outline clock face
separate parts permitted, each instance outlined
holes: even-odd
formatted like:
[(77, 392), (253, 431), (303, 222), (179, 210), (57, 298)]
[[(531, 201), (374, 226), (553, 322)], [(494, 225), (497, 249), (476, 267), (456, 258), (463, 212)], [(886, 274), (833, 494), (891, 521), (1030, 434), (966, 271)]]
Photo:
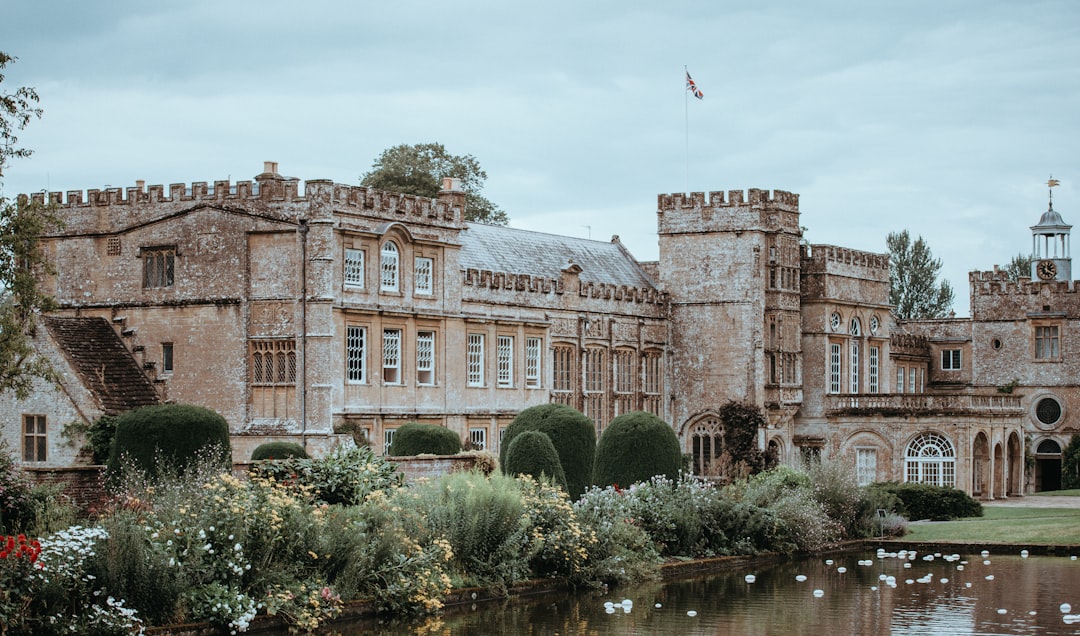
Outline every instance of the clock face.
[(1040, 279), (1045, 280), (1049, 280), (1055, 277), (1057, 272), (1055, 263), (1050, 260), (1043, 260), (1038, 263), (1037, 268), (1037, 272)]

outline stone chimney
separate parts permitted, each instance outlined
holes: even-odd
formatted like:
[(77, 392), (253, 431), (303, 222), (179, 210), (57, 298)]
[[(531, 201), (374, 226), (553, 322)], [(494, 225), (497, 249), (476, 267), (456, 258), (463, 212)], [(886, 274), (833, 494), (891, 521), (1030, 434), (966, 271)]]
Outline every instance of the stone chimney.
[(466, 203), (465, 193), (461, 186), (461, 180), (456, 178), (448, 177), (442, 177), (442, 188), (437, 195), (437, 200), (442, 202), (452, 209), (459, 209), (460, 218), (464, 219), (464, 214)]
[(262, 173), (258, 174), (254, 179), (261, 184), (265, 181), (276, 180), (283, 180), (284, 178), (278, 172), (278, 163), (273, 161), (264, 161), (264, 169)]

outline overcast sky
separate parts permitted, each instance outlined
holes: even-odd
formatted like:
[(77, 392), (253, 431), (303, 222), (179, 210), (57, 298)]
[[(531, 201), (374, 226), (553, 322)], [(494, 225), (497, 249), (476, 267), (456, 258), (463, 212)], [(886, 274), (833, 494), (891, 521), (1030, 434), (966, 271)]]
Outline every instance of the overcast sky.
[[(488, 174), (484, 195), (509, 213), (511, 226), (605, 240), (616, 234), (641, 261), (657, 258), (656, 194), (758, 188), (797, 192), (807, 240), (884, 253), (887, 233), (904, 229), (926, 238), (957, 292), (956, 313), (968, 314), (967, 271), (992, 268), (1031, 248), (1030, 227), (1046, 209), (1049, 175), (1062, 182), (1054, 191), (1055, 207), (1069, 223), (1080, 224), (1080, 4), (1077, 0), (845, 2), (550, 0), (543, 2), (379, 2), (182, 0), (83, 1), (8, 0), (0, 10), (0, 50), (17, 57), (0, 90), (36, 86), (46, 113), (19, 137), (35, 154), (8, 167), (3, 194), (156, 184), (251, 179), (271, 159), (287, 176), (355, 184), (383, 149), (401, 143), (442, 142), (451, 153), (475, 155)], [(705, 94), (702, 101), (685, 98), (684, 65)]]

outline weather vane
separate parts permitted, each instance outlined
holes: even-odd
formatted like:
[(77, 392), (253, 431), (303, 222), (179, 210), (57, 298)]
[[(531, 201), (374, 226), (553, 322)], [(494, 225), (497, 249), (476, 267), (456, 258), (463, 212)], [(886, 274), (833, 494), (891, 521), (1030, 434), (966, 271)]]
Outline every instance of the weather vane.
[(1049, 209), (1053, 210), (1052, 209), (1052, 188), (1060, 185), (1060, 181), (1053, 178), (1052, 173), (1047, 183), (1049, 190)]

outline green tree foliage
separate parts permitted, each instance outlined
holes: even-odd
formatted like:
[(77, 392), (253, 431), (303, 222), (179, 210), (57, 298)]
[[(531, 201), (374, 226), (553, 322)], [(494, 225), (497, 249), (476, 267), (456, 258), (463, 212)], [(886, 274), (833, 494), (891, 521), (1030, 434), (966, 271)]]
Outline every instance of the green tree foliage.
[(165, 404), (144, 407), (124, 413), (117, 417), (115, 435), (107, 465), (109, 476), (118, 476), (126, 466), (123, 458), (128, 457), (133, 467), (152, 477), (174, 470), (182, 473), (190, 463), (206, 453), (219, 455), (223, 466), (231, 466), (231, 450), (228, 424), (222, 416), (211, 410), (200, 406), (176, 404)]
[(770, 468), (775, 461), (775, 457), (770, 457), (757, 447), (758, 431), (768, 425), (762, 410), (750, 405), (730, 401), (718, 410), (718, 415), (723, 424), (722, 448), (714, 449), (718, 454), (718, 460), (713, 464), (716, 474), (730, 479), (749, 476)]
[(506, 466), (506, 452), (516, 436), (527, 430), (534, 430), (547, 434), (558, 452), (560, 463), (566, 476), (567, 494), (575, 501), (585, 490), (591, 480), (596, 443), (594, 423), (579, 411), (564, 405), (549, 403), (528, 408), (521, 412), (507, 428), (504, 434), (500, 451), (500, 465)]
[(1063, 451), (1062, 460), (1062, 489), (1080, 489), (1080, 435), (1074, 433), (1069, 443)]
[(1021, 277), (1028, 278), (1031, 276), (1031, 255), (1020, 253), (1016, 255), (1004, 269), (1009, 280), (1015, 282)]
[(682, 454), (679, 442), (672, 428), (660, 418), (650, 413), (642, 412), (631, 412), (616, 416), (606, 428), (598, 441), (594, 463), (593, 484), (602, 487), (613, 485), (625, 486), (649, 480), (657, 474), (673, 480), (677, 479), (682, 465)]
[(251, 461), (270, 460), (275, 460), (291, 458), (296, 458), (305, 459), (309, 456), (302, 446), (293, 442), (275, 441), (261, 444), (252, 451)]
[(539, 479), (543, 476), (550, 479), (558, 486), (566, 490), (566, 476), (560, 463), (558, 453), (550, 438), (545, 434), (539, 431), (528, 430), (516, 435), (506, 452), (506, 459), (503, 465), (503, 473), (513, 476), (526, 475)]
[[(52, 271), (40, 247), (40, 237), (47, 229), (60, 226), (52, 206), (27, 201), (22, 203), (10, 201), (2, 193), (2, 177), (10, 159), (28, 157), (32, 151), (18, 146), (16, 132), (26, 127), (32, 118), (41, 117), (42, 110), (36, 106), (39, 97), (33, 88), (21, 87), (10, 93), (0, 91), (0, 391), (12, 390), (20, 400), (29, 395), (34, 378), (50, 379), (52, 375), (48, 363), (33, 351), (32, 342), (35, 332), (37, 315), (54, 307), (53, 300), (38, 287), (38, 275)], [(0, 71), (16, 59), (0, 52)], [(0, 72), (0, 85), (5, 78)]]
[(410, 456), (422, 454), (451, 455), (459, 453), (462, 449), (461, 440), (457, 434), (444, 426), (411, 422), (397, 428), (388, 455), (393, 456)]
[(889, 255), (890, 288), (889, 301), (895, 308), (894, 312), (899, 319), (928, 319), (945, 317), (953, 306), (954, 292), (948, 281), (937, 281), (942, 265), (941, 260), (934, 258), (930, 249), (921, 236), (912, 243), (908, 230), (897, 233), (889, 233), (887, 240)]
[(487, 175), (473, 155), (451, 155), (441, 143), (413, 144), (402, 144), (386, 149), (374, 162), (371, 170), (360, 177), (362, 185), (384, 190), (434, 198), (442, 188), (442, 177), (451, 177), (459, 179), (466, 196), (465, 220), (505, 226), (508, 221), (507, 214), (480, 194)]

